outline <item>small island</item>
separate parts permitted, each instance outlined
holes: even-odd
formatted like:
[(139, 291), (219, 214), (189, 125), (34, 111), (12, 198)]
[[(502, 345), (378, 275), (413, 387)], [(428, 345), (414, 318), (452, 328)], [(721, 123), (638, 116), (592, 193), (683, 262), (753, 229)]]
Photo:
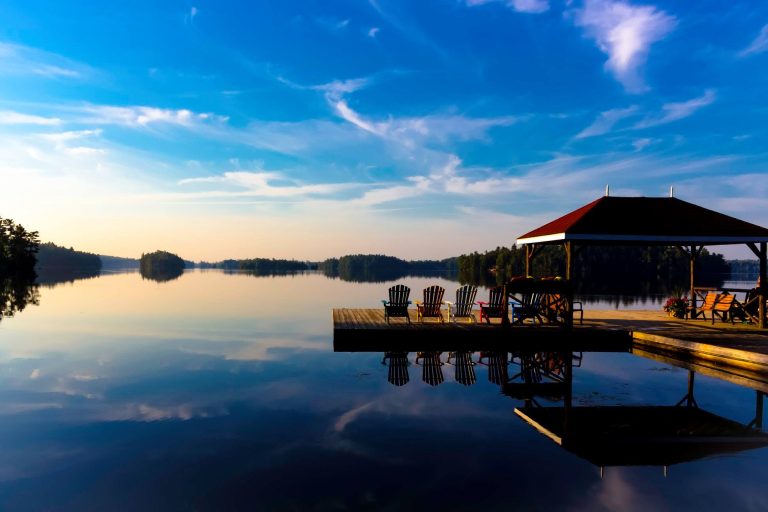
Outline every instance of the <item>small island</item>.
[(186, 264), (182, 258), (170, 252), (158, 250), (154, 252), (142, 255), (140, 259), (140, 272), (143, 278), (154, 280), (159, 282), (172, 280), (177, 278), (183, 274)]

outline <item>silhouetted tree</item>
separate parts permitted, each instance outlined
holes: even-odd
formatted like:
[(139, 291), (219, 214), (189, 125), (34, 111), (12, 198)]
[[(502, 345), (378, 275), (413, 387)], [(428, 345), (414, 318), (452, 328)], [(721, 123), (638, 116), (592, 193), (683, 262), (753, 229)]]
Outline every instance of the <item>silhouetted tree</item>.
[(30, 232), (10, 219), (0, 218), (0, 276), (33, 276), (36, 262), (36, 256), (39, 246), (38, 231)]

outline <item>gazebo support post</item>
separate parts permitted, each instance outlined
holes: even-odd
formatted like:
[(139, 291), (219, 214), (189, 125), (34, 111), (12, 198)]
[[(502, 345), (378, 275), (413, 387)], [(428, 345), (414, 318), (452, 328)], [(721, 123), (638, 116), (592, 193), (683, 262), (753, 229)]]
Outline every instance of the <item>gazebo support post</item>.
[(768, 252), (767, 247), (768, 243), (764, 242), (760, 242), (759, 246), (754, 243), (748, 243), (747, 245), (758, 258), (759, 262), (759, 273), (758, 278), (760, 286), (758, 288), (758, 313), (759, 317), (758, 326), (763, 329), (767, 327), (766, 322), (766, 299), (768, 295), (765, 291), (768, 289), (767, 278), (767, 262)]
[(532, 268), (532, 261), (534, 257), (540, 246), (535, 244), (525, 244), (525, 277), (531, 276)]
[(688, 247), (677, 246), (679, 250), (689, 258), (689, 281), (690, 285), (689, 290), (689, 298), (691, 314), (692, 318), (696, 318), (697, 313), (696, 308), (696, 297), (694, 285), (695, 281), (695, 262), (697, 257), (703, 248), (703, 246), (699, 246), (697, 250), (697, 245), (692, 245)]
[(572, 278), (572, 273), (573, 251), (572, 242), (568, 241), (564, 242), (565, 254), (565, 278), (570, 281)]
[(692, 245), (690, 248), (689, 257), (689, 272), (690, 284), (689, 297), (690, 297), (692, 317), (695, 318), (697, 313), (696, 308), (695, 280), (695, 263), (697, 254), (696, 251), (696, 246)]
[(767, 244), (766, 242), (761, 242), (759, 250), (759, 272), (760, 286), (758, 291), (759, 297), (759, 327), (764, 329), (766, 326), (766, 287), (768, 287), (767, 276), (767, 263), (766, 259), (768, 255)]

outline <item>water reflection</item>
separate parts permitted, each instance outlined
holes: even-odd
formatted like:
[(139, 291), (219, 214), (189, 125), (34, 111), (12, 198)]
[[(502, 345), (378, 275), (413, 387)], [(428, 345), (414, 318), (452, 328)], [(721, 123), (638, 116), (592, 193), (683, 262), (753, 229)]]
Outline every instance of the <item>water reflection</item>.
[(140, 271), (141, 278), (158, 282), (168, 282), (177, 279), (183, 275), (185, 269), (171, 268), (153, 268), (146, 270), (142, 268)]
[[(594, 465), (557, 445), (514, 413), (530, 404), (541, 410), (564, 408), (567, 390), (544, 389), (546, 384), (562, 385), (561, 373), (570, 359), (544, 354), (512, 354), (492, 345), (490, 352), (433, 351), (428, 369), (415, 352), (391, 354), (382, 361), (381, 353), (333, 353), (330, 308), (341, 306), (379, 306), (387, 286), (351, 283), (313, 274), (262, 279), (213, 271), (192, 271), (161, 285), (142, 279), (137, 272), (76, 281), (72, 285), (39, 288), (39, 304), (0, 324), (0, 510), (300, 510), (455, 509), (641, 510), (701, 508), (760, 509), (768, 507), (768, 450), (752, 450), (678, 466), (665, 483), (658, 470), (614, 468), (601, 481)], [(581, 362), (571, 356), (572, 408), (673, 405), (685, 394), (688, 373), (670, 363), (629, 354), (585, 353)], [(755, 395), (752, 390), (698, 373), (695, 398), (701, 409), (746, 425), (755, 419)], [(408, 278), (413, 290), (437, 283), (450, 289), (451, 282), (432, 278)]]
[(22, 311), (29, 305), (35, 305), (39, 304), (39, 286), (32, 280), (18, 277), (16, 278), (0, 278), (0, 321), (4, 317), (11, 317)]
[[(681, 399), (674, 404), (631, 406), (606, 406), (574, 405), (574, 368), (581, 368), (584, 353), (557, 352), (510, 353), (501, 351), (476, 353), (467, 351), (448, 352), (446, 360), (442, 360), (442, 352), (416, 352), (414, 363), (422, 367), (422, 380), (432, 387), (444, 383), (443, 364), (454, 365), (456, 382), (467, 387), (477, 382), (475, 365), (486, 366), (489, 382), (497, 386), (502, 394), (522, 403), (514, 409), (517, 416), (533, 428), (566, 450), (603, 469), (608, 466), (663, 466), (665, 475), (669, 466), (714, 456), (745, 451), (768, 446), (768, 436), (762, 432), (764, 392), (756, 389), (754, 412), (744, 424), (702, 409), (696, 399), (695, 372), (688, 369), (687, 386)], [(408, 352), (385, 352), (384, 360), (389, 366), (388, 381), (397, 387), (408, 384)]]

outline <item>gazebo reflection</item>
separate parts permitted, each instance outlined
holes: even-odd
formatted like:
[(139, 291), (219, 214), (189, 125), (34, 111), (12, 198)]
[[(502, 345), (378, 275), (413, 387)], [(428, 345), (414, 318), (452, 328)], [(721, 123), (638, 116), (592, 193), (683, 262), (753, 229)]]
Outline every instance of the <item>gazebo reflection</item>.
[[(663, 466), (665, 474), (668, 466), (713, 456), (733, 453), (768, 446), (768, 435), (762, 432), (763, 401), (764, 393), (756, 390), (756, 406), (754, 419), (746, 425), (704, 410), (698, 406), (695, 396), (695, 373), (689, 370), (687, 390), (681, 400), (674, 405), (630, 406), (572, 406), (573, 366), (569, 357), (554, 358), (550, 355), (547, 359), (528, 356), (522, 361), (519, 385), (506, 384), (502, 387), (506, 394), (525, 401), (525, 405), (515, 409), (515, 413), (539, 432), (567, 450), (603, 469), (608, 466)], [(561, 402), (563, 406), (541, 406), (537, 398)]]

